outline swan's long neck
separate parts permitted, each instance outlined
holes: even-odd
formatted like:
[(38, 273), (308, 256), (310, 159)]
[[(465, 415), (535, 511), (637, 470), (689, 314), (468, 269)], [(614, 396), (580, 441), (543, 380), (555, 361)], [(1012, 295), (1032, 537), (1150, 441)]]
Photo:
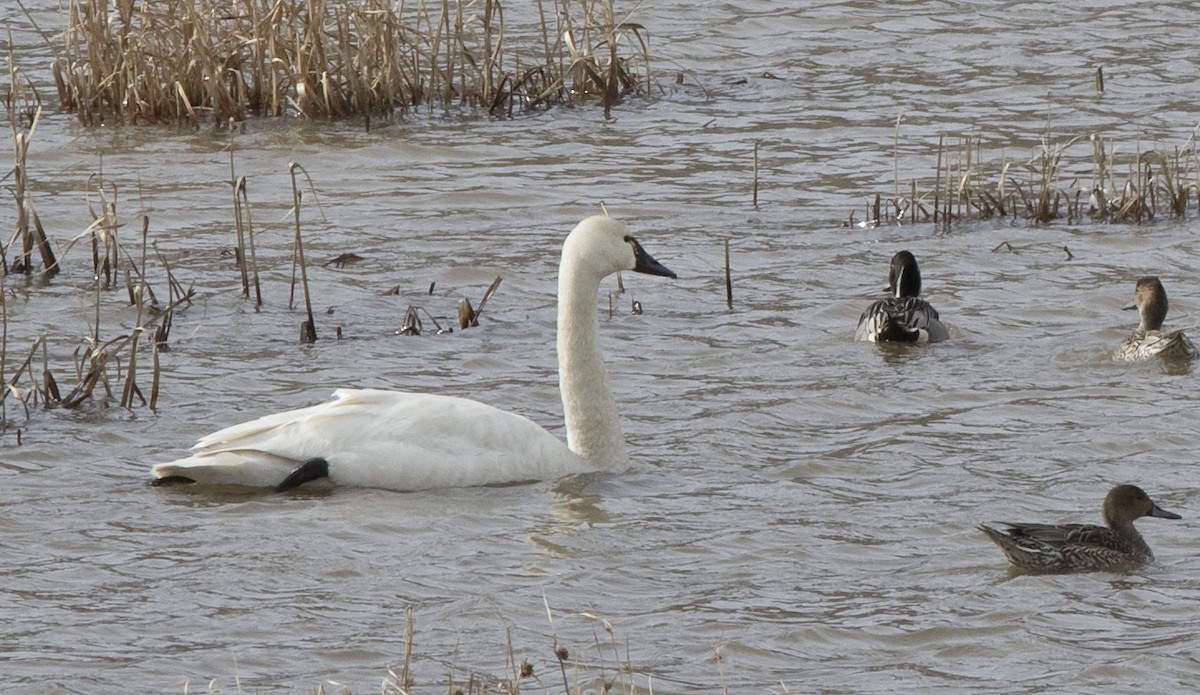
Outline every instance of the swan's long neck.
[(560, 269), (558, 295), (557, 349), (559, 365), (560, 385), (569, 448), (600, 470), (623, 471), (628, 464), (617, 408), (611, 392), (598, 344), (598, 323), (597, 292), (602, 278), (586, 271), (568, 258), (564, 258)]

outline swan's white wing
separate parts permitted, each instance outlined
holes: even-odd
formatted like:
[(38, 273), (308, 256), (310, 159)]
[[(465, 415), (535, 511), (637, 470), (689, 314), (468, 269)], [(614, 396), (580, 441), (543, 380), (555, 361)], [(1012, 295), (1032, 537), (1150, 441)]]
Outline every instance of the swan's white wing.
[(335, 392), (335, 400), (311, 407), (270, 415), (221, 430), (199, 440), (191, 457), (153, 467), (156, 477), (183, 476), (199, 483), (275, 487), (297, 466), (316, 457), (328, 462), (328, 478), (339, 484), (406, 490), (548, 479), (591, 470), (585, 460), (569, 451), (561, 441), (528, 419), (472, 400), (445, 396), (377, 390), (342, 389)]

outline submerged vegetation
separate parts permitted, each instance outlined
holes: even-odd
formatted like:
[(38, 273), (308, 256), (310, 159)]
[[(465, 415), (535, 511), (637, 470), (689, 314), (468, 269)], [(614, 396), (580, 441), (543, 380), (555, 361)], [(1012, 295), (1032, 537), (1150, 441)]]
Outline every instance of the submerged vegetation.
[(536, 26), (516, 35), (505, 25), (505, 12), (499, 0), (396, 3), (389, 0), (168, 0), (157, 2), (126, 0), (69, 0), (67, 27), (52, 70), (61, 105), (88, 125), (112, 121), (131, 123), (244, 121), (249, 116), (299, 116), (321, 120), (381, 116), (422, 108), (465, 107), (498, 115), (566, 103), (581, 95), (596, 95), (607, 110), (626, 94), (648, 91), (650, 84), (648, 35), (644, 27), (618, 17), (610, 0), (535, 0)]
[[(938, 138), (935, 166), (928, 178), (901, 183), (897, 161), (893, 195), (886, 198), (878, 193), (867, 206), (863, 225), (933, 223), (946, 228), (955, 223), (989, 220), (1025, 220), (1036, 224), (1097, 222), (1141, 224), (1163, 216), (1179, 218), (1200, 210), (1200, 164), (1194, 132), (1181, 147), (1143, 149), (1140, 142), (1124, 153), (1112, 140), (1096, 135), (1074, 137), (1062, 142), (1043, 141), (1029, 158), (1013, 160), (1002, 154), (998, 159), (985, 160), (983, 136), (964, 136), (956, 141)], [(855, 225), (855, 213), (851, 211), (849, 225)]]
[[(92, 223), (56, 254), (34, 207), (26, 168), (29, 149), (43, 110), (37, 91), (16, 67), (10, 48), (8, 59), (9, 88), (3, 100), (13, 147), (13, 165), (4, 178), (15, 201), (16, 225), (7, 247), (0, 240), (0, 275), (33, 278), (35, 273), (44, 284), (61, 272), (61, 260), (75, 245), (89, 246), (95, 318), (87, 335), (79, 337), (73, 353), (73, 386), (64, 394), (51, 368), (48, 339), (43, 335), (34, 340), (28, 352), (18, 352), (10, 371), (9, 302), (20, 295), (5, 282), (0, 288), (0, 373), (0, 432), (8, 430), (10, 407), (22, 410), (27, 418), (32, 406), (75, 408), (93, 397), (97, 389), (126, 409), (139, 403), (154, 410), (159, 386), (159, 350), (167, 345), (174, 309), (191, 301), (192, 292), (179, 285), (163, 259), (166, 284), (162, 302), (146, 278), (149, 218), (143, 217), (140, 262), (117, 243), (117, 231), (120, 227), (115, 193), (100, 175), (92, 178), (89, 186), (96, 202), (89, 205)], [(136, 309), (133, 328), (112, 338), (103, 337), (100, 318), (102, 293), (122, 287), (126, 288), (129, 305)], [(148, 343), (151, 364), (149, 394), (145, 394), (138, 381), (143, 343)]]
[[(584, 648), (567, 648), (557, 635), (552, 634), (543, 649), (522, 650), (515, 647), (511, 630), (495, 659), (502, 670), (501, 674), (486, 672), (459, 663), (457, 651), (448, 658), (436, 659), (440, 666), (431, 668), (416, 655), (414, 611), (410, 605), (406, 611), (404, 637), (398, 663), (388, 667), (378, 692), (384, 695), (412, 695), (423, 692), (456, 695), (519, 695), (523, 693), (536, 693), (544, 695), (583, 695), (587, 693), (608, 693), (612, 695), (650, 695), (654, 692), (652, 676), (638, 672), (630, 661), (628, 645), (618, 641), (612, 624), (602, 616), (590, 611), (560, 613), (559, 620), (574, 622), (580, 617), (589, 628), (592, 638), (583, 638)], [(314, 695), (351, 695), (352, 690), (340, 682), (328, 680), (309, 691)], [(216, 679), (203, 684), (184, 683), (184, 692), (224, 692)], [(721, 692), (728, 692), (721, 669), (722, 654), (718, 647), (711, 658), (720, 678)], [(444, 680), (428, 676), (418, 677), (416, 673), (429, 674), (440, 667), (445, 669)], [(547, 604), (546, 609), (552, 633), (555, 627), (555, 612)], [(237, 691), (242, 693), (243, 687), (258, 685), (252, 678), (247, 684), (238, 676)], [(275, 686), (280, 684), (264, 682), (262, 686)]]

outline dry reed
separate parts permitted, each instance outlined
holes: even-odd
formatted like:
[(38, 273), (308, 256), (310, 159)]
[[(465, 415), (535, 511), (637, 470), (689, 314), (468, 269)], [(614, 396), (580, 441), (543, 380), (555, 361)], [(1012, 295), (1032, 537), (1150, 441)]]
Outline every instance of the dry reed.
[(472, 327), (477, 327), (479, 318), (487, 302), (497, 290), (503, 278), (498, 275), (485, 292), (480, 301), (477, 309), (473, 308), (468, 298), (464, 297), (460, 299), (458, 306), (458, 316), (460, 328), (465, 329)]
[[(1035, 224), (1097, 222), (1122, 223), (1145, 223), (1159, 216), (1184, 217), (1194, 208), (1200, 213), (1200, 165), (1194, 132), (1181, 147), (1143, 151), (1139, 142), (1124, 161), (1119, 160), (1112, 142), (1095, 135), (1075, 137), (1059, 143), (1043, 142), (1026, 161), (1001, 160), (989, 165), (983, 158), (983, 138), (966, 135), (948, 148), (944, 137), (939, 138), (932, 190), (918, 194), (918, 180), (911, 181), (912, 194), (905, 198), (897, 194), (885, 200), (878, 195), (867, 208), (865, 225), (929, 222), (947, 228), (954, 223), (996, 219), (1026, 220)], [(1126, 173), (1122, 179), (1117, 172), (1123, 168)], [(1081, 173), (1090, 166), (1091, 174)]]
[[(60, 253), (65, 259), (77, 244), (90, 249), (92, 295), (94, 310), (87, 336), (75, 340), (73, 385), (63, 394), (51, 369), (50, 344), (60, 342), (63, 336), (37, 336), (26, 356), (10, 374), (8, 370), (8, 292), (0, 293), (0, 396), (0, 433), (8, 430), (13, 424), (9, 417), (10, 405), (20, 407), (27, 422), (34, 406), (76, 408), (99, 395), (128, 409), (140, 404), (155, 410), (160, 382), (159, 351), (166, 346), (174, 311), (191, 302), (194, 293), (177, 282), (165, 258), (154, 251), (165, 272), (167, 305), (162, 306), (146, 273), (149, 260), (149, 219), (142, 215), (140, 262), (121, 245), (117, 232), (123, 225), (118, 216), (118, 190), (99, 173), (90, 177), (89, 207), (93, 220), (86, 230), (70, 241)], [(106, 297), (119, 287), (119, 279), (123, 277), (129, 304), (135, 308), (134, 328), (107, 339), (101, 323)], [(148, 398), (137, 380), (148, 370), (143, 364), (147, 347), (150, 351), (150, 390)], [(48, 278), (60, 267), (60, 259), (48, 252), (42, 254)], [(13, 169), (23, 168), (24, 147), (14, 149), (19, 165)], [(41, 377), (34, 373), (35, 358), (41, 353)], [(32, 250), (27, 246), (16, 258), (28, 258)], [(14, 131), (14, 142), (23, 142), (21, 131)], [(146, 346), (144, 336), (152, 336)]]
[[(420, 107), (465, 107), (498, 115), (569, 102), (582, 95), (597, 95), (607, 111), (625, 95), (650, 90), (649, 37), (644, 27), (617, 17), (610, 0), (537, 0), (538, 25), (510, 38), (500, 0), (394, 3), (389, 0), (360, 0), (352, 3), (327, 0), (69, 0), (67, 26), (52, 69), (62, 109), (76, 114), (82, 123), (211, 122), (220, 126), (255, 116), (296, 115), (319, 120), (364, 117), (369, 129), (371, 116), (405, 113)], [(518, 51), (511, 46), (523, 40), (531, 47)]]
[[(432, 691), (468, 695), (483, 695), (487, 693), (518, 695), (523, 691), (550, 694), (581, 695), (587, 691), (629, 695), (641, 695), (654, 691), (639, 687), (634, 681), (629, 654), (624, 655), (611, 624), (602, 617), (588, 611), (569, 615), (588, 621), (593, 627), (592, 645), (596, 654), (593, 662), (575, 657), (554, 635), (543, 658), (521, 656), (512, 639), (512, 631), (508, 631), (504, 656), (505, 677), (485, 676), (471, 669), (460, 675), (461, 669), (452, 662), (447, 675), (447, 682)], [(415, 626), (413, 612), (411, 608), (406, 611), (404, 651), (400, 664), (389, 668), (382, 686), (383, 695), (409, 695), (418, 691), (413, 672)], [(556, 675), (543, 678), (541, 672), (544, 667)], [(547, 613), (553, 631), (553, 619), (547, 605)], [(556, 683), (561, 677), (561, 689)]]
[(300, 340), (304, 343), (314, 343), (317, 339), (313, 309), (307, 275), (307, 266), (305, 261), (300, 219), (302, 194), (297, 184), (296, 175), (297, 170), (303, 171), (307, 179), (307, 173), (299, 164), (292, 162), (289, 166), (289, 173), (291, 178), (293, 198), (294, 240), (291, 285), (291, 292), (289, 298), (289, 308), (294, 307), (296, 276), (297, 268), (299, 269), (306, 310), (307, 318), (301, 326)]
[[(17, 219), (13, 237), (7, 250), (0, 239), (0, 262), (4, 276), (13, 273), (31, 275), (35, 265), (33, 259), (34, 248), (40, 254), (46, 278), (53, 277), (59, 270), (56, 258), (34, 206), (27, 174), (27, 160), (30, 143), (36, 131), (42, 110), (41, 98), (32, 82), (26, 78), (16, 66), (10, 28), (8, 34), (8, 51), (6, 55), (8, 71), (8, 86), (3, 101), (10, 128), (13, 148), (13, 167), (0, 181), (12, 178), (11, 188)], [(8, 259), (8, 251), (14, 252), (11, 264)], [(11, 247), (19, 244), (18, 251)]]
[(257, 258), (255, 248), (251, 209), (248, 196), (246, 179), (236, 175), (232, 143), (230, 144), (230, 179), (233, 195), (233, 209), (236, 233), (235, 261), (240, 271), (243, 291), (243, 297), (249, 298), (251, 281), (253, 282), (256, 311), (263, 303)]

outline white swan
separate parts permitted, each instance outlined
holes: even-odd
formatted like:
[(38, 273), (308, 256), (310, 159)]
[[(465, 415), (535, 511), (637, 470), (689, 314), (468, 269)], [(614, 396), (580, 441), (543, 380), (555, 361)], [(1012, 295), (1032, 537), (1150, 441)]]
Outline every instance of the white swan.
[(620, 222), (604, 215), (581, 220), (564, 241), (559, 271), (557, 345), (561, 389), (568, 445), (527, 418), (471, 400), (447, 396), (368, 389), (338, 389), (329, 403), (270, 415), (209, 434), (196, 444), (190, 457), (153, 466), (154, 484), (182, 482), (289, 489), (324, 476), (336, 484), (402, 490), (494, 484), (551, 479), (577, 473), (624, 470), (629, 465), (618, 415), (597, 343), (598, 329), (597, 291), (603, 277), (627, 269), (674, 278), (675, 274), (648, 255)]

